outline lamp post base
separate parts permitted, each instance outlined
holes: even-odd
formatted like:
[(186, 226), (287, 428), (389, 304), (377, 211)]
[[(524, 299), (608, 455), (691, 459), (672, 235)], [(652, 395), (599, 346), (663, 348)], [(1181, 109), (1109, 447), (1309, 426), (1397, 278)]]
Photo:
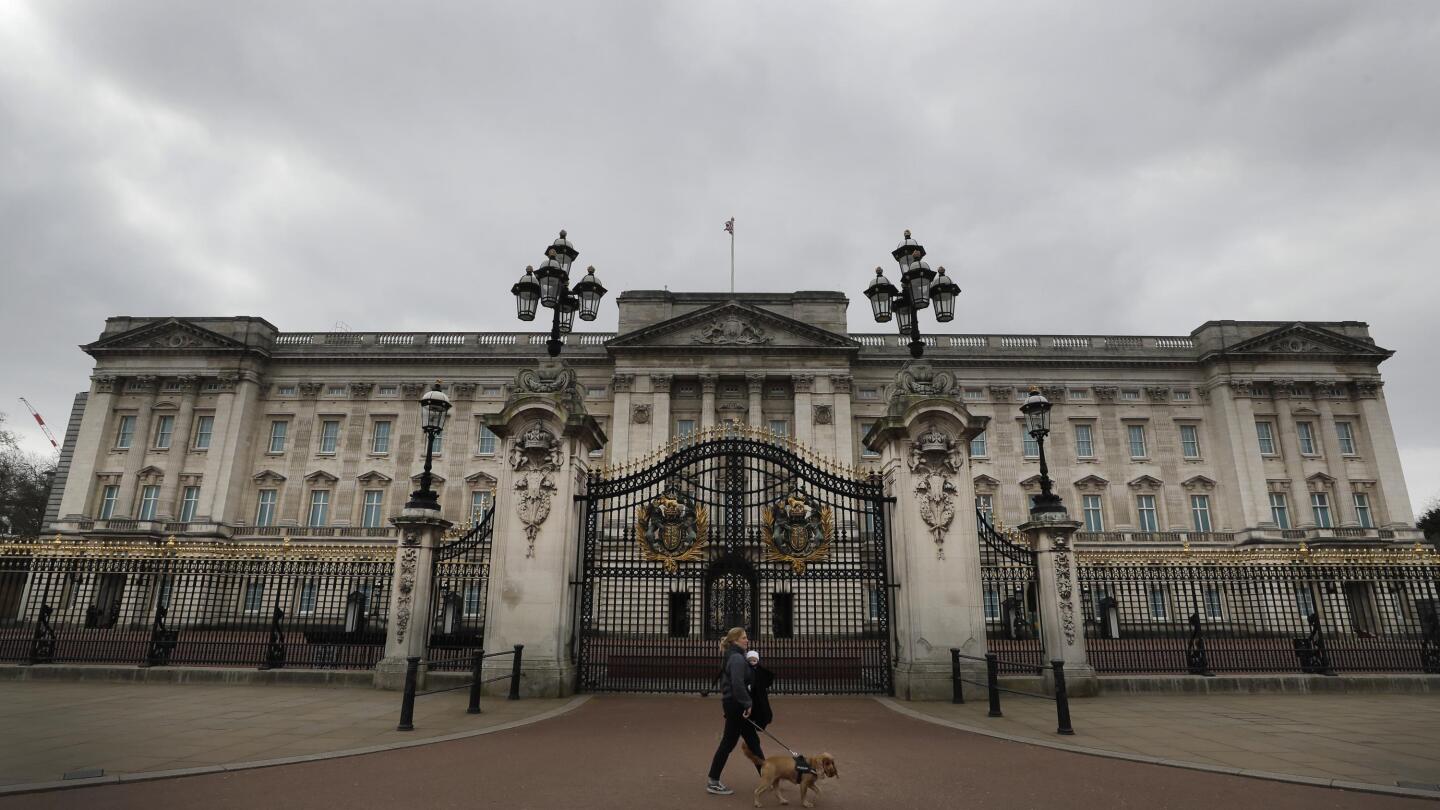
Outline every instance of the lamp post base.
[(412, 492), (409, 499), (405, 505), (405, 509), (423, 509), (439, 511), (438, 493), (428, 490), (417, 490)]

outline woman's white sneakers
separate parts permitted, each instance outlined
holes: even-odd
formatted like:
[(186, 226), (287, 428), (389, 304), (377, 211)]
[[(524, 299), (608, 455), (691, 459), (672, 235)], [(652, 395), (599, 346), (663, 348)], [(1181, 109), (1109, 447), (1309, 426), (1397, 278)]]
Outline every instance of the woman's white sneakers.
[(735, 792), (718, 780), (712, 779), (707, 782), (707, 792), (718, 795), (730, 795)]

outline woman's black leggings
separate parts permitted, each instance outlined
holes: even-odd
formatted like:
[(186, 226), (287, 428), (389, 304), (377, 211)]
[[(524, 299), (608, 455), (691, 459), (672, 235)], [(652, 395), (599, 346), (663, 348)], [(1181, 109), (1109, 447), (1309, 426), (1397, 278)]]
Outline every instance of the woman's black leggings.
[(722, 700), (722, 706), (725, 718), (724, 732), (711, 764), (709, 778), (718, 780), (729, 756), (739, 739), (743, 738), (747, 746), (760, 758), (764, 758), (759, 739), (754, 727), (742, 714), (743, 708), (734, 700)]

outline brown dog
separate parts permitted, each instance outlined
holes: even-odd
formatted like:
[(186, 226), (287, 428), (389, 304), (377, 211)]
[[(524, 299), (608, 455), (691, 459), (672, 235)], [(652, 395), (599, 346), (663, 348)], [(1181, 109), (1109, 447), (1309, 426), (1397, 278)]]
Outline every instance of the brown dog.
[(760, 797), (768, 790), (774, 790), (782, 806), (788, 804), (778, 785), (783, 781), (796, 782), (800, 787), (800, 798), (803, 806), (809, 808), (814, 807), (814, 801), (806, 797), (809, 790), (819, 795), (818, 780), (823, 777), (838, 778), (838, 773), (833, 756), (828, 753), (813, 755), (806, 758), (813, 771), (802, 776), (798, 775), (794, 758), (788, 754), (771, 756), (762, 761), (746, 746), (741, 745), (745, 755), (760, 769), (759, 784), (755, 791), (755, 807), (761, 807)]

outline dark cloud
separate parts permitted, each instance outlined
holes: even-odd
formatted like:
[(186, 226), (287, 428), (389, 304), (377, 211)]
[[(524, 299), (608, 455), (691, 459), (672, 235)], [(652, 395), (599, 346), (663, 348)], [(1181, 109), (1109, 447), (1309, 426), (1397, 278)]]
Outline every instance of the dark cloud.
[(94, 338), (106, 314), (258, 313), (285, 329), (515, 329), (506, 287), (562, 225), (611, 288), (725, 289), (729, 253), (721, 222), (738, 217), (739, 286), (751, 289), (839, 288), (852, 294), (852, 328), (872, 330), (858, 296), (868, 274), (908, 226), (964, 286), (957, 332), (1183, 333), (1209, 318), (1369, 320), (1378, 343), (1397, 350), (1386, 387), (1416, 508), (1440, 488), (1440, 435), (1424, 405), (1439, 393), (1431, 373), (1440, 213), (1440, 55), (1440, 15), (1432, 3), (1246, 2), (1179, 5), (1152, 2), (838, 5), (827, 3), (117, 3), (46, 0), (0, 8), (0, 261), (3, 271), (4, 402), (24, 394), (61, 424), (72, 392), (83, 387), (90, 363), (73, 346)]

